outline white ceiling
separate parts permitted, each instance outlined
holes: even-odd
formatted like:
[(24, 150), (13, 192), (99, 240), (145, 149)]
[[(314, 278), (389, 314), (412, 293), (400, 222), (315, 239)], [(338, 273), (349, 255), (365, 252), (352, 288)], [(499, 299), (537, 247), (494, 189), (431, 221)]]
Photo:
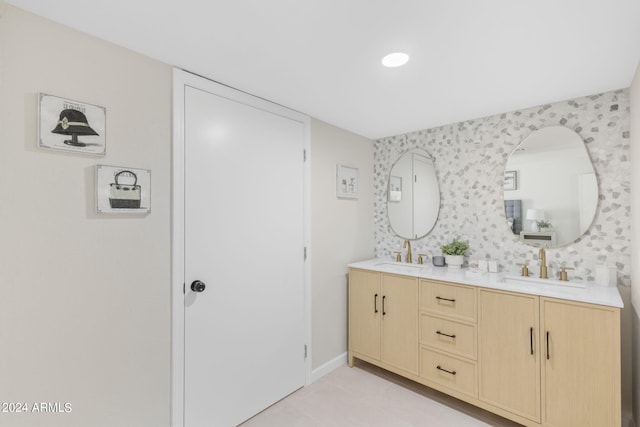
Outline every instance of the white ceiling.
[[(6, 2), (149, 56), (291, 108), (372, 139), (630, 86), (640, 56), (640, 0), (227, 0), (48, 0), (6, 0)], [(381, 56), (392, 51), (406, 51), (412, 58), (404, 68), (386, 69), (380, 65)]]

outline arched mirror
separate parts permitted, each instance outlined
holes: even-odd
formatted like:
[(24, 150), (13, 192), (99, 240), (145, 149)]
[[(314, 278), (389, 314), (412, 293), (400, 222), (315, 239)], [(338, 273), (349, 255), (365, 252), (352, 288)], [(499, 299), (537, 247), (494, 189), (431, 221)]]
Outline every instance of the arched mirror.
[(534, 246), (559, 247), (572, 243), (582, 236), (590, 227), (595, 217), (598, 201), (598, 187), (596, 174), (583, 141), (577, 133), (563, 126), (552, 126), (535, 131), (523, 140), (510, 155), (506, 165), (504, 179), (504, 192), (505, 214), (509, 228), (524, 242)]
[(421, 149), (411, 149), (403, 154), (394, 164), (390, 172), (388, 181), (387, 204), (388, 217), (391, 228), (396, 235), (405, 239), (418, 239), (427, 235), (433, 228), (437, 220), (440, 204), (440, 193), (433, 158), (425, 151)]

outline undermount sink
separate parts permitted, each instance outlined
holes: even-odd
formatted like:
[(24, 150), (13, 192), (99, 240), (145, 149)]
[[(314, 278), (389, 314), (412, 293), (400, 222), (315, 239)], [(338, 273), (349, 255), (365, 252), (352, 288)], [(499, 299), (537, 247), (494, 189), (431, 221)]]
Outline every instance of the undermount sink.
[(586, 285), (584, 283), (571, 281), (562, 281), (554, 279), (544, 279), (536, 277), (516, 276), (506, 276), (501, 280), (505, 283), (520, 285), (526, 285), (534, 283), (539, 284), (570, 287), (577, 288), (586, 288)]
[(426, 265), (417, 264), (413, 264), (397, 262), (382, 262), (375, 265), (377, 266), (390, 267), (400, 269), (406, 268), (407, 269), (415, 269), (419, 270), (424, 268), (425, 266)]

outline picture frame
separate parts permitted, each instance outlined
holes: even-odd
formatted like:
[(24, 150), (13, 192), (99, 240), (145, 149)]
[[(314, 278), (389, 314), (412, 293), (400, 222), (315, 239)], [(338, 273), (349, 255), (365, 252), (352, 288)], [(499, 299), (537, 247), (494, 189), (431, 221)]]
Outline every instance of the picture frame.
[(42, 93), (38, 95), (38, 148), (64, 151), (87, 155), (106, 156), (106, 108), (92, 104)]
[(517, 171), (505, 171), (504, 176), (503, 186), (505, 191), (516, 190), (517, 190), (517, 179), (518, 181)]
[(391, 202), (400, 202), (402, 199), (402, 176), (396, 176), (390, 175), (388, 200)]
[(357, 199), (358, 197), (358, 168), (340, 164), (338, 164), (336, 174), (336, 193), (338, 198)]
[(146, 169), (100, 165), (96, 165), (95, 174), (96, 213), (100, 214), (148, 214), (151, 210), (151, 171)]

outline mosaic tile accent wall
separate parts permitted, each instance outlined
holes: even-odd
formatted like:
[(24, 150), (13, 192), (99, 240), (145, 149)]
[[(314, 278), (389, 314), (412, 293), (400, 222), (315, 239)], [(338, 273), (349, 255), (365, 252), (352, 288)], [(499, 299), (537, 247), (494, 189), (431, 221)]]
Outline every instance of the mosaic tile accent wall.
[(596, 265), (616, 267), (618, 274), (618, 284), (630, 285), (630, 245), (631, 219), (629, 137), (630, 102), (628, 89), (619, 90), (457, 123), (376, 140), (374, 144), (374, 201), (376, 256), (392, 258), (394, 251), (401, 251), (403, 240), (393, 234), (388, 223), (386, 207), (387, 178), (391, 167), (403, 152), (416, 147), (424, 149), (434, 157), (441, 195), (441, 204), (438, 222), (427, 237), (413, 242), (414, 254), (423, 251), (430, 255), (441, 255), (440, 246), (457, 237), (470, 243), (469, 259), (498, 259), (500, 271), (518, 271), (515, 263), (528, 261), (532, 271), (536, 271), (538, 249), (520, 242), (507, 226), (503, 202), (503, 172), (510, 153), (524, 138), (539, 128), (556, 125), (563, 125), (577, 132), (583, 139), (596, 171), (599, 187), (599, 205), (593, 225), (578, 241), (567, 246), (546, 251), (550, 277), (560, 265), (575, 267), (569, 277), (594, 281)]

